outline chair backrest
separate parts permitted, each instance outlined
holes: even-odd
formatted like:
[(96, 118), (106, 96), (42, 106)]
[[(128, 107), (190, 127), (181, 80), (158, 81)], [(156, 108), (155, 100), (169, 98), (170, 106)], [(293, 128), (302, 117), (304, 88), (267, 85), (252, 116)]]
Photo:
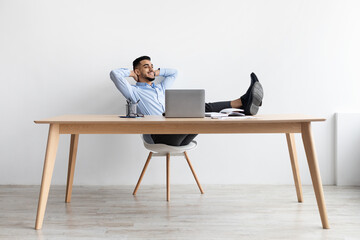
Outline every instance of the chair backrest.
[[(141, 135), (145, 148), (152, 152), (157, 153), (164, 154), (168, 153), (172, 154), (177, 153), (182, 153), (196, 148), (197, 146), (197, 142), (195, 141), (190, 142), (188, 145), (182, 146), (174, 146), (163, 144), (157, 144), (153, 143), (151, 136), (152, 135), (145, 134), (143, 135)], [(149, 138), (150, 136), (151, 140)], [(152, 142), (152, 143), (148, 143), (151, 142)]]

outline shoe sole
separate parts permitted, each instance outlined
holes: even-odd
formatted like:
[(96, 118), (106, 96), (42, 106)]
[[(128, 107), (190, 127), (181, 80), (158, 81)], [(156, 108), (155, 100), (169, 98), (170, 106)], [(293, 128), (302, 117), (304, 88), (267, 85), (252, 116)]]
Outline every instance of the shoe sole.
[(252, 91), (252, 99), (249, 111), (251, 115), (256, 115), (262, 102), (263, 96), (263, 90), (262, 86), (259, 82), (255, 82)]

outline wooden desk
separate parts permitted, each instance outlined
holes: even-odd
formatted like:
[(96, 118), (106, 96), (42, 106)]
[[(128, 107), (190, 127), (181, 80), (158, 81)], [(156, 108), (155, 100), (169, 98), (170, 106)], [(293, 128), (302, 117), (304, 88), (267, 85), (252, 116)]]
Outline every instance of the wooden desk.
[(37, 121), (34, 123), (43, 124), (50, 124), (49, 132), (44, 164), (35, 229), (41, 229), (43, 222), (58, 145), (60, 134), (71, 134), (71, 138), (68, 171), (66, 195), (65, 202), (71, 202), (71, 197), (73, 180), (79, 134), (172, 134), (186, 133), (191, 134), (212, 133), (285, 133), (287, 141), (292, 168), (298, 201), (302, 203), (302, 192), (295, 145), (294, 133), (301, 133), (305, 150), (318, 207), (323, 228), (326, 229), (329, 227), (320, 174), (311, 129), (311, 122), (320, 121), (326, 121), (322, 118), (315, 118), (306, 115), (292, 114), (281, 115), (257, 115), (255, 119), (229, 119), (191, 118), (173, 118), (167, 119), (161, 116), (146, 116), (143, 118), (129, 119), (121, 118), (115, 115), (65, 115)]

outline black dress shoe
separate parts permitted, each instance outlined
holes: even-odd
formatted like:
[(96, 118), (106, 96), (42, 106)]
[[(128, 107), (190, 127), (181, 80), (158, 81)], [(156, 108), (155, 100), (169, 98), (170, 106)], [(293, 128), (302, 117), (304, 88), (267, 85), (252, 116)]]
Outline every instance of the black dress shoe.
[(244, 99), (243, 103), (244, 105), (244, 113), (247, 115), (256, 115), (259, 109), (259, 108), (262, 104), (263, 94), (263, 90), (262, 86), (258, 80), (257, 82), (256, 82), (252, 85), (251, 90), (249, 94), (247, 99)]
[(257, 77), (253, 71), (250, 76), (251, 78), (251, 84), (254, 84), (255, 82), (259, 82)]
[[(255, 82), (259, 82), (259, 81), (257, 77), (253, 71), (250, 76), (251, 76), (251, 84), (254, 84)], [(259, 106), (262, 106), (262, 102), (261, 101)]]

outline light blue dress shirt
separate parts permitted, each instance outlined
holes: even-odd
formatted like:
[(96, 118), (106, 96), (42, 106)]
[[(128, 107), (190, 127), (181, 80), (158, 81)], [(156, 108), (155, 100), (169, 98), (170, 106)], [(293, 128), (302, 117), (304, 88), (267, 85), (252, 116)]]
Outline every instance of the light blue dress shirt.
[(130, 76), (130, 70), (126, 68), (120, 68), (114, 70), (110, 72), (110, 77), (118, 89), (123, 95), (127, 99), (131, 100), (132, 103), (136, 103), (139, 99), (138, 108), (138, 112), (139, 112), (145, 115), (162, 115), (165, 111), (165, 89), (170, 88), (177, 76), (177, 70), (173, 69), (160, 69), (160, 72), (159, 76), (163, 76), (164, 80), (160, 83), (156, 84), (152, 83), (151, 85), (141, 82), (137, 82), (136, 85), (130, 85), (125, 78)]

